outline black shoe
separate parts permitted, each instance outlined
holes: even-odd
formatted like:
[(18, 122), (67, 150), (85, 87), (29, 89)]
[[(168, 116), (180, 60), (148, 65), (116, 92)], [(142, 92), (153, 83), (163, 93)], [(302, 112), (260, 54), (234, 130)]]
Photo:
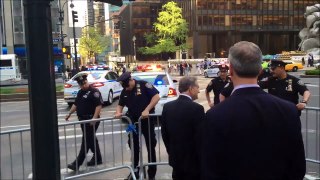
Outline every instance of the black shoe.
[(77, 168), (76, 163), (71, 163), (67, 165), (68, 169), (70, 169), (74, 171), (78, 171), (80, 166), (79, 163)]
[[(95, 158), (92, 158), (87, 164), (87, 166), (95, 166), (96, 165), (95, 160)], [(102, 164), (102, 160), (98, 161), (97, 160), (97, 165), (98, 165)]]

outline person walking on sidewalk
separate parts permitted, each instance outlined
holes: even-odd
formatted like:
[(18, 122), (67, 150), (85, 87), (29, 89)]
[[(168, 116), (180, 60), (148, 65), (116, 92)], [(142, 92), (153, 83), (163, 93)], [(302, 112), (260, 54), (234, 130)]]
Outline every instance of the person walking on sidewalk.
[(191, 76), (186, 76), (179, 80), (179, 92), (181, 92), (180, 96), (176, 100), (169, 102), (164, 105), (162, 113), (161, 130), (162, 136), (169, 158), (169, 165), (173, 168), (172, 177), (175, 180), (192, 180), (199, 179), (200, 175), (199, 163), (199, 157), (197, 152), (198, 148), (198, 144), (197, 143), (200, 138), (198, 137), (200, 128), (197, 127), (203, 122), (205, 114), (203, 106), (193, 101), (198, 99), (199, 90), (199, 86), (196, 78)]
[[(78, 92), (75, 102), (72, 106), (69, 113), (65, 118), (67, 122), (71, 116), (76, 110), (79, 121), (100, 118), (100, 110), (101, 112), (103, 102), (101, 94), (99, 90), (93, 87), (88, 83), (87, 79), (87, 75), (82, 75), (75, 78), (79, 85), (81, 89)], [(82, 139), (81, 148), (76, 160), (66, 166), (70, 169), (77, 172), (84, 161), (89, 148), (93, 154), (92, 158), (87, 164), (87, 166), (93, 166), (102, 164), (102, 159), (98, 140), (95, 134), (99, 126), (100, 122), (93, 122), (81, 124), (82, 135)]]
[[(115, 118), (121, 118), (124, 106), (128, 107), (128, 112), (125, 114), (131, 119), (133, 123), (137, 123), (139, 118), (141, 117), (141, 131), (143, 135), (145, 140), (148, 153), (148, 162), (156, 162), (156, 158), (155, 147), (157, 142), (155, 136), (154, 126), (153, 122), (148, 120), (149, 113), (154, 113), (155, 107), (160, 99), (159, 92), (153, 85), (145, 81), (132, 79), (130, 72), (125, 72), (116, 80), (122, 85), (123, 89), (120, 95), (119, 103), (116, 109)], [(134, 160), (135, 176), (139, 178), (139, 169), (137, 168), (139, 161), (139, 138), (138, 134), (134, 133), (132, 135), (133, 139), (134, 151)], [(158, 168), (154, 165), (148, 167), (148, 177), (150, 180), (154, 179), (157, 169)], [(128, 179), (132, 179), (131, 173), (128, 177)], [(128, 143), (130, 147), (130, 135), (129, 137)]]

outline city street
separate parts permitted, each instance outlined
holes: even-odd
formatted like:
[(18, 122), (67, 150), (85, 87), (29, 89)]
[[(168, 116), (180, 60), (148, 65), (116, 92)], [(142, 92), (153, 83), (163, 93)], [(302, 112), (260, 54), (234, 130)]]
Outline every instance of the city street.
[[(10, 178), (11, 174), (15, 175), (11, 178), (16, 179), (31, 177), (31, 157), (30, 132), (28, 131), (20, 135), (10, 137), (6, 136), (1, 136), (1, 178)], [(130, 152), (127, 144), (127, 136), (125, 132), (126, 127), (126, 123), (119, 120), (112, 121), (110, 120), (103, 123), (101, 123), (97, 133), (99, 140), (102, 153), (105, 158), (105, 167), (111, 167), (115, 164), (125, 164), (130, 158)], [(1, 131), (14, 130), (24, 128), (28, 128), (30, 123), (29, 106), (29, 101), (20, 101), (18, 102), (1, 102)], [(76, 148), (79, 151), (81, 140), (81, 130), (79, 125), (71, 126), (59, 127), (61, 171), (63, 175), (70, 174), (65, 170), (66, 164), (74, 161)], [(306, 111), (303, 111), (301, 116), (302, 126), (302, 132), (304, 137), (308, 142), (306, 149), (309, 158), (314, 159), (319, 157), (315, 142), (320, 135), (316, 136), (316, 129), (319, 124), (315, 122), (318, 115), (313, 111), (309, 112), (307, 117), (309, 121), (306, 123)], [(302, 78), (303, 82), (306, 83), (312, 95), (307, 107), (319, 107), (320, 98), (319, 97), (319, 78)], [(199, 99), (195, 101), (204, 106), (207, 111), (209, 108), (204, 94), (205, 89), (211, 78), (206, 78), (197, 75), (200, 89)], [(68, 112), (70, 108), (63, 99), (57, 99), (58, 123), (60, 124), (65, 123), (64, 117)], [(103, 107), (101, 117), (104, 118), (112, 118), (115, 111), (118, 99), (112, 105)], [(159, 138), (158, 143), (162, 148), (156, 151), (161, 154), (161, 161), (167, 161), (167, 155), (163, 143)], [(157, 178), (165, 179), (170, 178), (170, 168), (166, 167), (163, 169), (158, 170), (163, 172), (158, 174)], [(124, 178), (129, 172), (125, 170), (109, 178)], [(312, 171), (319, 172), (319, 167), (308, 164)], [(77, 122), (75, 112), (70, 119), (71, 122)], [(13, 158), (13, 166), (10, 162), (10, 150)], [(173, 79), (178, 80), (182, 77), (174, 75)], [(296, 75), (301, 75), (302, 71), (290, 74)], [(4, 145), (9, 143), (9, 137), (12, 143), (9, 147)], [(11, 172), (11, 167), (15, 167), (14, 172)], [(159, 136), (159, 130), (157, 127), (156, 132)], [(19, 150), (23, 147), (23, 154)], [(209, 95), (213, 98), (213, 92)], [(87, 171), (84, 166), (82, 170)], [(21, 160), (25, 161), (24, 166)], [(113, 159), (108, 159), (111, 157), (116, 157)], [(102, 170), (102, 165), (98, 167)], [(23, 139), (22, 143), (19, 141)], [(110, 176), (103, 176), (105, 178)]]

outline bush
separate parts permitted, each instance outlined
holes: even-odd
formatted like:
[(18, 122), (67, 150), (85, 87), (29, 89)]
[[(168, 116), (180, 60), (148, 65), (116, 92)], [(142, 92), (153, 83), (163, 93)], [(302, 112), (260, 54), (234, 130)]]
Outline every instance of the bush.
[(320, 69), (315, 69), (313, 70), (309, 70), (305, 71), (305, 74), (308, 75), (320, 75)]

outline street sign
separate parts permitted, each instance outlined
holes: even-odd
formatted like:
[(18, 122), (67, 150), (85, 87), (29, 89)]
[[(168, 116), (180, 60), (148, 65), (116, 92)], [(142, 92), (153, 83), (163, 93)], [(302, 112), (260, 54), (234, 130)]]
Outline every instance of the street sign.
[[(66, 38), (67, 36), (67, 34), (63, 34), (63, 38)], [(58, 37), (61, 38), (61, 34), (58, 34)]]
[(53, 38), (53, 42), (59, 42), (60, 40), (60, 38)]

